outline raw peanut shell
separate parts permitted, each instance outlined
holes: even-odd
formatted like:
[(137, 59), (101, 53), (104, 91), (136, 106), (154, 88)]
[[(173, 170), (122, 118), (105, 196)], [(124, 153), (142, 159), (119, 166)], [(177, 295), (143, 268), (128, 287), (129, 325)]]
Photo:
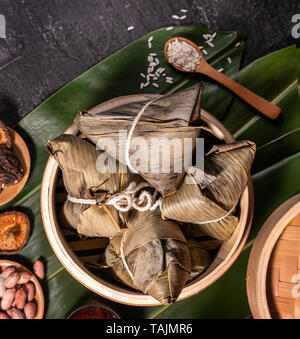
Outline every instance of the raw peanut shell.
[(6, 311), (7, 310), (10, 308), (14, 300), (16, 291), (15, 290), (13, 287), (12, 289), (8, 289), (6, 290), (4, 295), (1, 301), (1, 306), (2, 310)]
[(11, 313), (11, 319), (25, 319), (25, 315), (23, 311), (19, 310), (20, 309), (13, 308), (10, 313)]
[(19, 273), (15, 272), (13, 273), (11, 273), (5, 280), (5, 287), (9, 289), (10, 288), (11, 288), (15, 287), (18, 282), (20, 275), (19, 277)]
[(10, 319), (10, 317), (7, 313), (3, 312), (0, 312), (0, 319)]
[(38, 260), (34, 263), (33, 267), (35, 275), (41, 280), (43, 280), (45, 275), (45, 273), (44, 264), (39, 260)]
[(15, 267), (11, 266), (10, 266), (3, 270), (2, 274), (1, 272), (1, 276), (5, 279), (12, 273), (14, 273), (16, 271)]
[(27, 294), (27, 299), (28, 301), (32, 301), (34, 299), (35, 295), (35, 285), (31, 282), (30, 282), (26, 284), (25, 283), (24, 287)]
[(20, 274), (20, 278), (19, 279), (18, 284), (25, 284), (29, 282), (32, 276), (31, 273), (25, 271), (20, 273), (18, 274)]
[(5, 284), (5, 280), (1, 275), (0, 277), (0, 298), (2, 298), (4, 294), (6, 289)]
[(29, 302), (25, 305), (24, 310), (24, 312), (27, 320), (28, 319), (33, 319), (35, 316), (37, 312), (37, 310), (36, 306), (33, 302)]
[(27, 296), (27, 295), (24, 289), (22, 288), (20, 288), (20, 289), (16, 291), (15, 298), (15, 305), (18, 309), (22, 310), (24, 307), (26, 302)]

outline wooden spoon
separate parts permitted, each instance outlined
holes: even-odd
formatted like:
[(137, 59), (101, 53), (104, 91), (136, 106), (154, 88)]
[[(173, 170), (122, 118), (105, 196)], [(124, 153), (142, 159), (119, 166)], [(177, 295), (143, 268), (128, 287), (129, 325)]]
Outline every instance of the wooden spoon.
[(166, 59), (172, 66), (178, 70), (184, 72), (188, 72), (182, 68), (177, 66), (169, 60), (168, 51), (168, 47), (170, 43), (176, 40), (185, 42), (192, 46), (198, 52), (201, 57), (200, 63), (195, 70), (189, 72), (191, 73), (198, 73), (203, 74), (211, 78), (220, 83), (229, 89), (257, 110), (266, 116), (274, 120), (278, 117), (281, 111), (281, 108), (275, 105), (242, 86), (236, 82), (219, 72), (207, 63), (200, 49), (194, 43), (187, 39), (180, 37), (175, 37), (166, 42), (164, 51)]

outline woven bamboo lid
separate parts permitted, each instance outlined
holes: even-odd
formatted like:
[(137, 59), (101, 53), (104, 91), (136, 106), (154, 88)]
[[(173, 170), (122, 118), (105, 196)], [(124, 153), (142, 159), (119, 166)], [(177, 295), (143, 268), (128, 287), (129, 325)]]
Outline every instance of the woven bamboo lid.
[(300, 319), (300, 193), (282, 204), (269, 218), (263, 226), (258, 235), (254, 243), (250, 256), (247, 274), (247, 290), (250, 307), (254, 318), (272, 319)]

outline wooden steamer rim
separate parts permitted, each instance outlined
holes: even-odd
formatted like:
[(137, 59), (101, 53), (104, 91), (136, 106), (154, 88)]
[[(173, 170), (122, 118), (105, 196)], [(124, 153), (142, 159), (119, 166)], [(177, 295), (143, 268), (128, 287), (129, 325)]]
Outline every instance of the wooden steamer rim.
[(257, 319), (270, 319), (272, 318), (267, 298), (268, 294), (267, 287), (267, 276), (269, 264), (273, 249), (285, 229), (292, 220), (300, 214), (300, 193), (285, 202), (278, 208), (274, 212), (267, 220), (260, 231), (254, 242), (250, 255), (247, 272), (247, 291), (249, 303), (253, 317)]
[[(55, 212), (55, 184), (57, 177), (59, 168), (57, 163), (54, 158), (50, 156), (45, 168), (41, 190), (41, 211), (45, 232), (52, 248), (57, 257), (68, 272), (78, 281), (84, 286), (97, 294), (116, 302), (134, 306), (157, 306), (162, 304), (150, 296), (140, 293), (136, 293), (103, 280), (89, 271), (70, 248), (60, 229)], [(177, 301), (182, 300), (199, 293), (217, 280), (230, 268), (241, 252), (247, 240), (250, 230), (253, 218), (254, 200), (253, 185), (250, 179), (240, 201), (241, 211), (239, 223), (231, 238), (221, 246), (217, 256), (203, 275), (184, 288)], [(205, 110), (201, 110), (201, 120), (208, 125), (216, 136), (227, 143), (230, 143), (235, 141), (231, 134), (218, 120)], [(142, 101), (146, 99), (158, 97), (154, 95), (130, 95), (113, 99), (93, 108), (90, 112), (95, 112), (100, 109), (109, 108), (134, 101)], [(75, 125), (71, 125), (65, 132), (67, 134), (77, 134), (78, 130)]]

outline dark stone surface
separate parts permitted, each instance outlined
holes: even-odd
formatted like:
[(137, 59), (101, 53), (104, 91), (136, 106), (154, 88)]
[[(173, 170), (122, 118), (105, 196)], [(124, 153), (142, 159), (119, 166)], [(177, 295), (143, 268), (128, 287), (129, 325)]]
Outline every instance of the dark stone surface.
[[(299, 0), (179, 0), (0, 0), (0, 13), (6, 17), (6, 39), (0, 38), (0, 118), (11, 125), (15, 124), (50, 95), (75, 77), (118, 49), (148, 32), (163, 26), (196, 24), (223, 30), (243, 30), (247, 36), (247, 47), (243, 65), (247, 64), (259, 57), (297, 42), (291, 35), (292, 24), (291, 20), (293, 15), (300, 12)], [(173, 19), (171, 15), (180, 13), (180, 9), (188, 9), (187, 19), (179, 22)], [(132, 25), (136, 28), (128, 33), (126, 28)]]

